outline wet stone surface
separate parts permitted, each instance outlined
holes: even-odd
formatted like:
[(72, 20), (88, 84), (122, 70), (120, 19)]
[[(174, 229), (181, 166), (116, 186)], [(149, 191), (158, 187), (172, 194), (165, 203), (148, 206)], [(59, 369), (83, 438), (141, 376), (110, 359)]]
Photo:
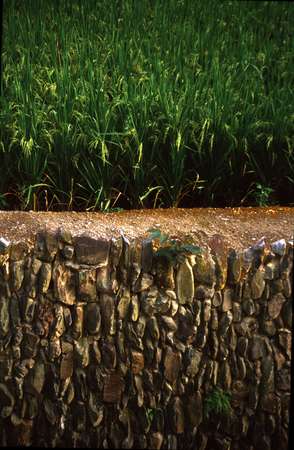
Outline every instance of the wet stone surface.
[[(246, 250), (228, 249), (220, 237), (214, 237), (200, 255), (188, 256), (173, 265), (163, 258), (155, 258), (151, 241), (145, 238), (132, 241), (123, 236), (114, 239), (74, 236), (64, 228), (55, 235), (47, 231), (38, 233), (34, 241), (14, 243), (0, 236), (0, 440), (1, 446), (24, 446), (179, 449), (244, 449), (248, 450), (286, 448), (291, 378), (292, 308), (291, 291), (293, 244), (284, 239), (277, 240), (267, 247), (262, 240)], [(217, 413), (205, 414), (205, 403), (215, 386), (231, 394), (232, 414), (228, 417)]]

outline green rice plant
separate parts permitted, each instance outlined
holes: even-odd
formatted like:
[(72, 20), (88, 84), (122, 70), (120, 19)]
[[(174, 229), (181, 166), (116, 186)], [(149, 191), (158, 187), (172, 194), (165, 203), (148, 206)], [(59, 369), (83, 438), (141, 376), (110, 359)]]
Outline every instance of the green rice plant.
[[(107, 145), (103, 139), (98, 146), (93, 146), (91, 151), (85, 152), (85, 156), (76, 161), (76, 166), (77, 170), (80, 175), (80, 180), (77, 184), (84, 196), (79, 195), (76, 199), (81, 198), (86, 206), (86, 210), (94, 210), (98, 209), (104, 211), (114, 207), (118, 198), (123, 194), (114, 187), (114, 178), (115, 174), (109, 161), (107, 156), (109, 151)], [(101, 154), (99, 155), (96, 151), (101, 148)]]
[[(23, 207), (31, 207), (32, 191), (38, 196), (43, 188), (48, 190), (52, 207), (79, 208), (110, 208), (112, 202), (124, 207), (193, 206), (235, 203), (241, 201), (256, 182), (273, 190), (280, 204), (293, 192), (293, 59), (292, 27), (294, 12), (287, 2), (231, 2), (177, 0), (106, 2), (67, 0), (60, 2), (4, 0), (3, 76), (0, 115), (0, 139), (8, 170), (3, 194), (14, 191), (23, 202)], [(33, 142), (29, 158), (25, 148)], [(112, 187), (106, 180), (107, 175), (112, 181)], [(97, 161), (98, 148), (102, 159)], [(90, 155), (91, 162), (84, 162)]]

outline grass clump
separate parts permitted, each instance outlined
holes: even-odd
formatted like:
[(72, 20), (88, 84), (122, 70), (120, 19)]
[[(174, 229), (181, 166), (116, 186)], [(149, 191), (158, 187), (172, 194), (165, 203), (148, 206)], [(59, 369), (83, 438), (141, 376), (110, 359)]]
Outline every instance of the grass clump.
[(230, 415), (232, 411), (231, 404), (230, 405), (231, 394), (222, 390), (222, 389), (218, 387), (214, 387), (213, 389), (204, 400), (204, 417), (208, 419), (211, 414), (222, 415)]

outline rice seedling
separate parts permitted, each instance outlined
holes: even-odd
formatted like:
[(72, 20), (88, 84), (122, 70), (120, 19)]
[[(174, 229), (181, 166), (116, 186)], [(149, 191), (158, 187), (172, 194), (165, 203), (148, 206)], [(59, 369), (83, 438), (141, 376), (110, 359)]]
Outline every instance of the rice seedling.
[(0, 99), (0, 164), (7, 169), (0, 184), (1, 207), (42, 208), (45, 189), (48, 195), (46, 202), (52, 208), (107, 210), (113, 207), (132, 208), (182, 206), (230, 206), (250, 199), (252, 187), (258, 183), (274, 191), (278, 202), (285, 205), (294, 194), (293, 133), (293, 84), (294, 80), (292, 27), (294, 11), (287, 2), (231, 2), (177, 0), (106, 2), (67, 0), (60, 2), (4, 0), (3, 65), (2, 95)]

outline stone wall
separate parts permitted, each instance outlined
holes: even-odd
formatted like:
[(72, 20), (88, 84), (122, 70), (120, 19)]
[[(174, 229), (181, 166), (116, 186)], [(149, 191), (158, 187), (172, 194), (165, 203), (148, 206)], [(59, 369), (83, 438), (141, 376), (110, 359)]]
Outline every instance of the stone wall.
[[(188, 255), (174, 266), (162, 257), (155, 257), (152, 241), (148, 240), (130, 242), (126, 239), (95, 240), (86, 236), (74, 237), (60, 229), (56, 236), (45, 232), (37, 234), (33, 247), (26, 242), (12, 243), (0, 238), (0, 442), (2, 446), (17, 445), (118, 448), (263, 450), (287, 448), (289, 415), (292, 315), (293, 242), (278, 241), (267, 247), (262, 243), (241, 252), (231, 250), (227, 254), (203, 248), (200, 254)], [(203, 414), (205, 403), (214, 385), (231, 394), (231, 415), (212, 413), (207, 417)]]

